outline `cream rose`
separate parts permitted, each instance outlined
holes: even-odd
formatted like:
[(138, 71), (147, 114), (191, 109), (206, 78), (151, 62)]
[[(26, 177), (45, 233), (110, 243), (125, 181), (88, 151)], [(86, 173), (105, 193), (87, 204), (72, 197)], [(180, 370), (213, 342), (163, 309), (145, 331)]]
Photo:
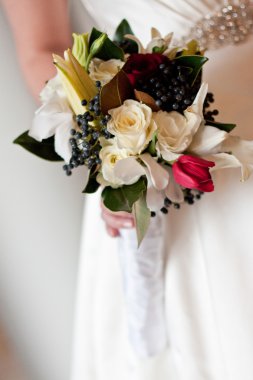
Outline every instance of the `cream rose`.
[(94, 58), (91, 62), (89, 68), (89, 74), (91, 78), (95, 81), (100, 81), (102, 85), (106, 84), (107, 83), (117, 74), (119, 70), (123, 67), (124, 63), (123, 61), (116, 59), (111, 59), (107, 61), (104, 61), (100, 59), (96, 58)]
[[(117, 145), (115, 139), (108, 141), (110, 144), (102, 148), (100, 152), (100, 157), (102, 161), (101, 169), (101, 173), (97, 177), (97, 181), (101, 184), (105, 186), (110, 186), (116, 188), (122, 185), (129, 185), (135, 183), (143, 173), (143, 171), (136, 171), (136, 165), (132, 165), (133, 170), (128, 172), (128, 176), (121, 176), (121, 172), (117, 176), (116, 164), (121, 160), (130, 159), (129, 163), (130, 167), (134, 158), (130, 156), (130, 153), (128, 149), (120, 149)], [(142, 167), (138, 164), (140, 168)]]
[(190, 144), (194, 135), (199, 127), (201, 123), (201, 118), (199, 115), (192, 113), (188, 113), (186, 117), (175, 111), (170, 112), (158, 111), (160, 112), (154, 113), (153, 118), (157, 126), (157, 143), (156, 147), (158, 151), (164, 159), (168, 161), (172, 161), (178, 158), (180, 154), (184, 152)]
[(139, 154), (146, 148), (152, 137), (156, 129), (156, 126), (152, 118), (152, 112), (151, 108), (134, 100), (126, 100), (120, 107), (113, 109), (108, 112), (111, 116), (111, 118), (107, 125), (109, 132), (114, 135), (119, 147), (128, 149), (133, 154)]

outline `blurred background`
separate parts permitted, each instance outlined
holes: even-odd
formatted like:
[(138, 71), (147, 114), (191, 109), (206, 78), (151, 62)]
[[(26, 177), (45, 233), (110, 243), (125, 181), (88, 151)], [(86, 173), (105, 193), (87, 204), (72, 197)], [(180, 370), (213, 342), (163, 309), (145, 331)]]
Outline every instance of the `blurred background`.
[[(0, 9), (0, 45), (1, 49), (0, 78), (0, 160), (1, 164), (0, 209), (0, 380), (68, 380), (71, 357), (72, 324), (73, 319), (81, 221), (84, 198), (81, 192), (83, 184), (81, 176), (75, 173), (71, 179), (65, 176), (60, 164), (47, 162), (30, 154), (11, 142), (19, 135), (30, 127), (36, 105), (27, 90), (19, 68), (13, 39), (6, 19), (2, 9)], [(84, 13), (79, 1), (75, 1), (70, 7), (73, 31), (85, 31), (92, 23)]]

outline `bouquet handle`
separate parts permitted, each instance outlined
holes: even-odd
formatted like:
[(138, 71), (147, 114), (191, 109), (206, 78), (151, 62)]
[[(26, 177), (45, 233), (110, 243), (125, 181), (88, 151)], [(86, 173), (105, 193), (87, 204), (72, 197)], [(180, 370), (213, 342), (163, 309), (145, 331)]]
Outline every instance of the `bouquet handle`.
[(123, 284), (127, 317), (129, 340), (135, 351), (138, 356), (143, 358), (156, 355), (165, 348), (167, 342), (165, 316), (164, 297), (164, 283), (165, 251), (163, 248), (163, 216), (159, 215), (152, 219), (146, 235), (139, 248), (137, 248), (137, 239), (135, 229), (127, 229), (121, 230), (121, 235), (119, 239), (119, 255), (123, 276)]

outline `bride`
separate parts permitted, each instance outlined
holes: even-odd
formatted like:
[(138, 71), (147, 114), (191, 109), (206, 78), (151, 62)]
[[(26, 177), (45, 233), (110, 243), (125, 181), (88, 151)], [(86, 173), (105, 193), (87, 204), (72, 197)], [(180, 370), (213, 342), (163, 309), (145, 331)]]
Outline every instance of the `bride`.
[[(244, 184), (238, 183), (238, 178), (230, 169), (215, 175), (216, 192), (205, 195), (199, 204), (192, 207), (185, 205), (180, 211), (172, 210), (166, 218), (166, 228), (162, 243), (166, 248), (167, 260), (164, 266), (165, 276), (165, 296), (166, 326), (168, 341), (166, 348), (154, 357), (140, 359), (129, 344), (121, 272), (118, 259), (119, 239), (110, 237), (100, 216), (99, 194), (88, 197), (85, 207), (77, 299), (74, 339), (72, 380), (114, 380), (118, 379), (135, 380), (171, 379), (176, 380), (240, 380), (251, 380), (253, 375), (252, 350), (253, 333), (252, 320), (253, 314), (252, 285), (253, 251), (251, 247), (251, 217), (253, 213), (252, 190), (252, 179)], [(203, 17), (209, 15), (209, 30), (203, 35), (210, 59), (205, 68), (204, 76), (216, 98), (216, 106), (220, 111), (220, 120), (237, 122), (241, 137), (252, 139), (251, 127), (253, 114), (252, 102), (253, 94), (253, 73), (249, 67), (253, 57), (253, 43), (252, 34), (236, 45), (230, 44), (224, 36), (227, 26), (234, 20), (228, 19), (228, 4), (220, 0), (138, 0), (111, 0), (110, 3), (103, 0), (82, 0), (87, 15), (97, 22), (97, 27), (111, 34), (122, 18), (128, 19), (136, 35), (145, 42), (151, 26), (157, 27), (163, 35), (173, 31), (177, 39), (197, 33), (196, 23), (200, 22), (198, 31), (204, 31)], [(122, 227), (131, 227), (131, 219), (109, 213), (104, 209), (102, 213), (110, 235), (118, 235)], [(234, 1), (238, 8), (232, 17), (245, 20), (251, 16), (249, 1)], [(244, 21), (240, 27), (232, 31), (235, 38), (243, 34)], [(69, 40), (63, 32), (61, 42)], [(61, 16), (56, 20), (59, 27)], [(221, 16), (214, 18), (220, 12)]]
[[(156, 379), (191, 380), (226, 380), (253, 379), (252, 349), (253, 333), (252, 320), (253, 314), (252, 287), (253, 250), (251, 246), (251, 220), (253, 212), (252, 191), (253, 180), (242, 185), (233, 171), (229, 170), (217, 174), (215, 180), (216, 192), (204, 196), (200, 203), (193, 206), (185, 206), (179, 211), (172, 211), (166, 219), (166, 231), (164, 239), (168, 256), (165, 271), (165, 300), (168, 346), (160, 354), (148, 359), (138, 359), (129, 344), (120, 266), (118, 261), (119, 239), (108, 238), (101, 219), (98, 195), (88, 199), (85, 210), (77, 299), (72, 380)], [(111, 33), (122, 18), (128, 19), (136, 35), (147, 42), (150, 26), (157, 26), (163, 35), (173, 31), (177, 39), (194, 32), (196, 23), (208, 15), (213, 16), (219, 12), (223, 15), (213, 29), (213, 38), (206, 34), (209, 60), (204, 69), (204, 78), (209, 84), (209, 89), (215, 94), (216, 106), (220, 111), (219, 120), (230, 120), (237, 123), (240, 136), (252, 140), (252, 122), (253, 76), (248, 64), (253, 60), (253, 39), (251, 34), (244, 42), (233, 45), (223, 41), (221, 32), (228, 21), (224, 2), (216, 0), (203, 1), (169, 0), (112, 1), (108, 3), (102, 0), (90, 1), (85, 0), (83, 4), (100, 29)], [(108, 232), (113, 236), (117, 236), (121, 227), (129, 227), (130, 219), (117, 216), (103, 210)], [(240, 10), (249, 11), (249, 3), (237, 1)]]

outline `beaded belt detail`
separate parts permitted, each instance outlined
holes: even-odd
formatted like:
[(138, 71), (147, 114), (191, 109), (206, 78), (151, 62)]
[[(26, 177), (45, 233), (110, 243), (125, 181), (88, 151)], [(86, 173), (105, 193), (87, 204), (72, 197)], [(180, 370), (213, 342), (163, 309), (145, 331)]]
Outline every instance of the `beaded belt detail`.
[(235, 4), (231, 3), (226, 3), (214, 13), (207, 15), (199, 21), (197, 23), (190, 31), (187, 40), (192, 39), (198, 40), (202, 48), (215, 49), (231, 44), (238, 44), (245, 41), (253, 31), (253, 7), (249, 1), (242, 1)]

